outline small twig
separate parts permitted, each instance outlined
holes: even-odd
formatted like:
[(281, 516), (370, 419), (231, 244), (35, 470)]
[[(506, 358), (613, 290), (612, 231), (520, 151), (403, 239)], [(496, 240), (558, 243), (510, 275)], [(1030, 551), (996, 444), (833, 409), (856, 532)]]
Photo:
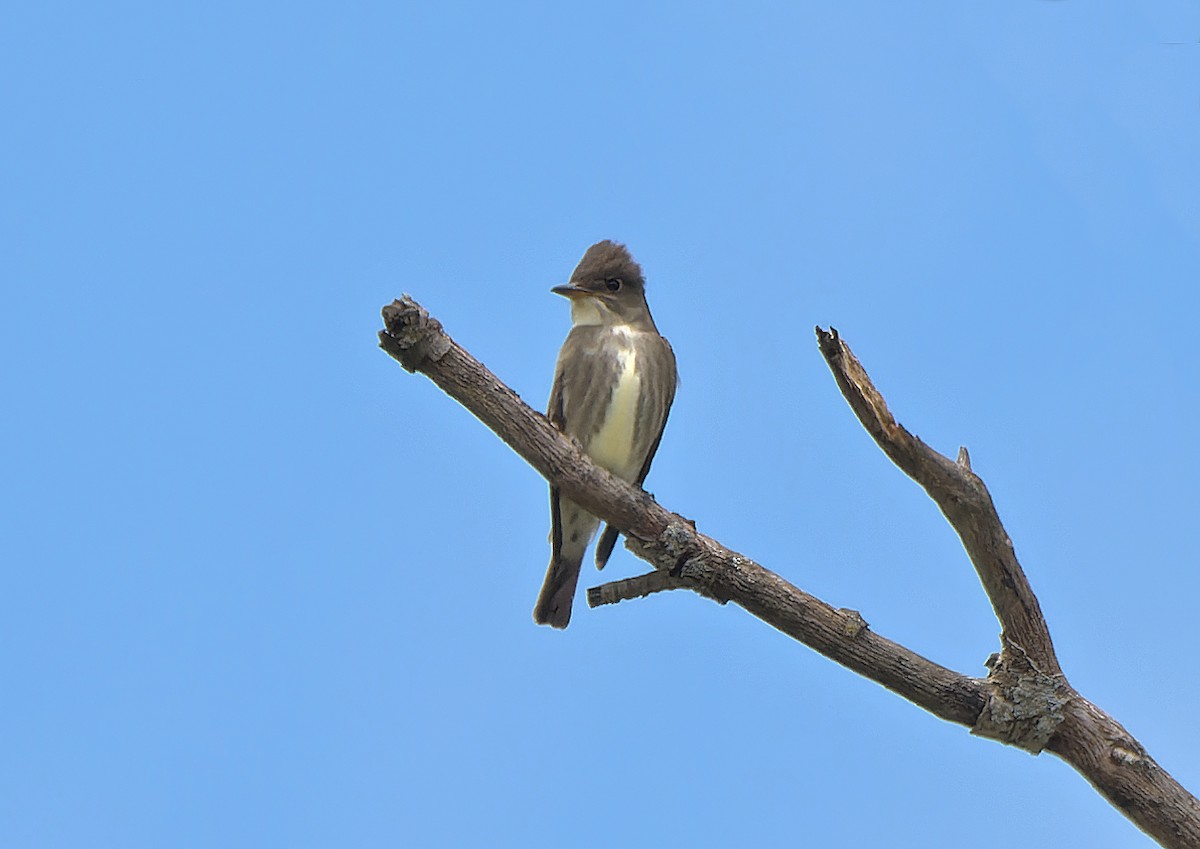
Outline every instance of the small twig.
[(596, 607), (644, 597), (661, 591), (683, 588), (690, 588), (686, 580), (673, 576), (668, 571), (656, 570), (653, 572), (592, 587), (587, 590), (587, 600), (589, 607)]

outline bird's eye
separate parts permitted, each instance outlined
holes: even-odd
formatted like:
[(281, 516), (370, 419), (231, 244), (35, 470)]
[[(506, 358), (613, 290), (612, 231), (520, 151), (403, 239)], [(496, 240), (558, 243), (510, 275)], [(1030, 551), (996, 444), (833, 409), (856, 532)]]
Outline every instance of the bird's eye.
[(618, 291), (622, 285), (621, 279), (613, 277), (605, 278), (605, 284), (608, 290), (614, 292)]

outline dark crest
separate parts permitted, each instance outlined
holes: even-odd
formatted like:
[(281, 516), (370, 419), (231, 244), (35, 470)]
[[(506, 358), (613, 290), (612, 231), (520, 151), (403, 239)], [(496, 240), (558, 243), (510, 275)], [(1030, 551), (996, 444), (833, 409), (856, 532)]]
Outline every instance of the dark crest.
[(624, 245), (610, 240), (604, 240), (593, 245), (587, 250), (570, 278), (574, 282), (584, 282), (615, 278), (623, 280), (629, 286), (644, 287), (645, 282), (641, 268)]

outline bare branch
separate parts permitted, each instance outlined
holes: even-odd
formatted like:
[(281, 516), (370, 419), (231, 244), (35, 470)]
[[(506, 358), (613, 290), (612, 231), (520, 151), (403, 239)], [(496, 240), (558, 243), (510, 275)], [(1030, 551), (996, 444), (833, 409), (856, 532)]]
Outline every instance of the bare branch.
[(626, 534), (628, 547), (657, 568), (677, 578), (677, 587), (690, 589), (720, 602), (733, 601), (767, 623), (838, 662), (874, 680), (942, 718), (971, 727), (986, 704), (986, 682), (956, 673), (870, 631), (856, 614), (848, 615), (795, 587), (758, 564), (697, 532), (692, 522), (664, 509), (645, 493), (599, 468), (575, 445), (448, 336), (439, 323), (407, 295), (382, 309), (386, 329), (379, 334), (380, 346), (409, 370), (423, 373), (487, 425), (565, 495)]
[(670, 515), (640, 491), (595, 465), (542, 415), (525, 404), (520, 397), (447, 335), (438, 321), (407, 295), (382, 309), (385, 329), (379, 333), (380, 347), (411, 372), (422, 372), (493, 431), (550, 482), (562, 489), (572, 500), (617, 527), (650, 539), (666, 527)]
[(662, 591), (684, 588), (699, 589), (688, 586), (687, 582), (661, 569), (653, 572), (604, 584), (587, 590), (587, 601), (591, 608), (640, 598)]
[(959, 535), (1002, 626), (1002, 652), (989, 661), (991, 690), (988, 704), (971, 731), (1037, 753), (1045, 749), (1059, 755), (1078, 770), (1104, 797), (1162, 845), (1183, 849), (1200, 847), (1200, 802), (1173, 779), (1120, 724), (1070, 687), (1056, 657), (1045, 618), (982, 480), (972, 472), (969, 454), (962, 446), (955, 463), (929, 447), (895, 421), (885, 402), (848, 346), (834, 330), (817, 329), (818, 343), (837, 383), (861, 423), (891, 460), (926, 490)]
[(845, 398), (867, 431), (899, 468), (921, 485), (942, 511), (960, 537), (1003, 628), (1005, 639), (1022, 648), (1029, 662), (1045, 675), (1058, 675), (1062, 672), (1055, 654), (1049, 631), (1037, 600), (1017, 560), (1011, 540), (1004, 529), (984, 482), (972, 472), (968, 453), (961, 447), (957, 463), (938, 453), (895, 421), (882, 397), (847, 344), (833, 331), (816, 330), (820, 348)]
[(897, 423), (849, 347), (834, 333), (817, 329), (820, 348), (851, 408), (887, 455), (930, 494), (959, 535), (1002, 625), (1001, 651), (990, 659), (987, 680), (956, 673), (872, 632), (857, 610), (837, 609), (795, 587), (777, 575), (697, 531), (691, 522), (664, 509), (646, 494), (597, 467), (570, 441), (450, 338), (426, 311), (407, 296), (384, 308), (380, 346), (410, 371), (421, 371), (475, 415), (567, 496), (626, 534), (628, 548), (656, 567), (656, 572), (588, 590), (589, 604), (596, 606), (684, 587), (723, 604), (729, 600), (786, 634), (901, 695), (939, 717), (971, 727), (972, 732), (1038, 753), (1044, 749), (1061, 756), (1139, 827), (1168, 848), (1200, 848), (1200, 803), (1166, 773), (1122, 726), (1071, 688), (1060, 668), (1043, 615), (984, 484), (973, 472), (965, 447), (954, 462), (929, 448)]

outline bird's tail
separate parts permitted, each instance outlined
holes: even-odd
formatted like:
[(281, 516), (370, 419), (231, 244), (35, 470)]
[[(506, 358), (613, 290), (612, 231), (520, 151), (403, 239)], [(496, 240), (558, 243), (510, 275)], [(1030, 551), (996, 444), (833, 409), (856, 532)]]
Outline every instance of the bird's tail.
[(566, 628), (570, 621), (573, 600), (581, 570), (584, 550), (561, 551), (551, 559), (533, 614), (536, 623), (550, 626), (560, 629)]
[(566, 628), (570, 620), (573, 599), (578, 582), (585, 553), (598, 524), (597, 520), (577, 505), (565, 499), (559, 501), (556, 492), (552, 497), (552, 557), (534, 611), (534, 622), (561, 629)]

